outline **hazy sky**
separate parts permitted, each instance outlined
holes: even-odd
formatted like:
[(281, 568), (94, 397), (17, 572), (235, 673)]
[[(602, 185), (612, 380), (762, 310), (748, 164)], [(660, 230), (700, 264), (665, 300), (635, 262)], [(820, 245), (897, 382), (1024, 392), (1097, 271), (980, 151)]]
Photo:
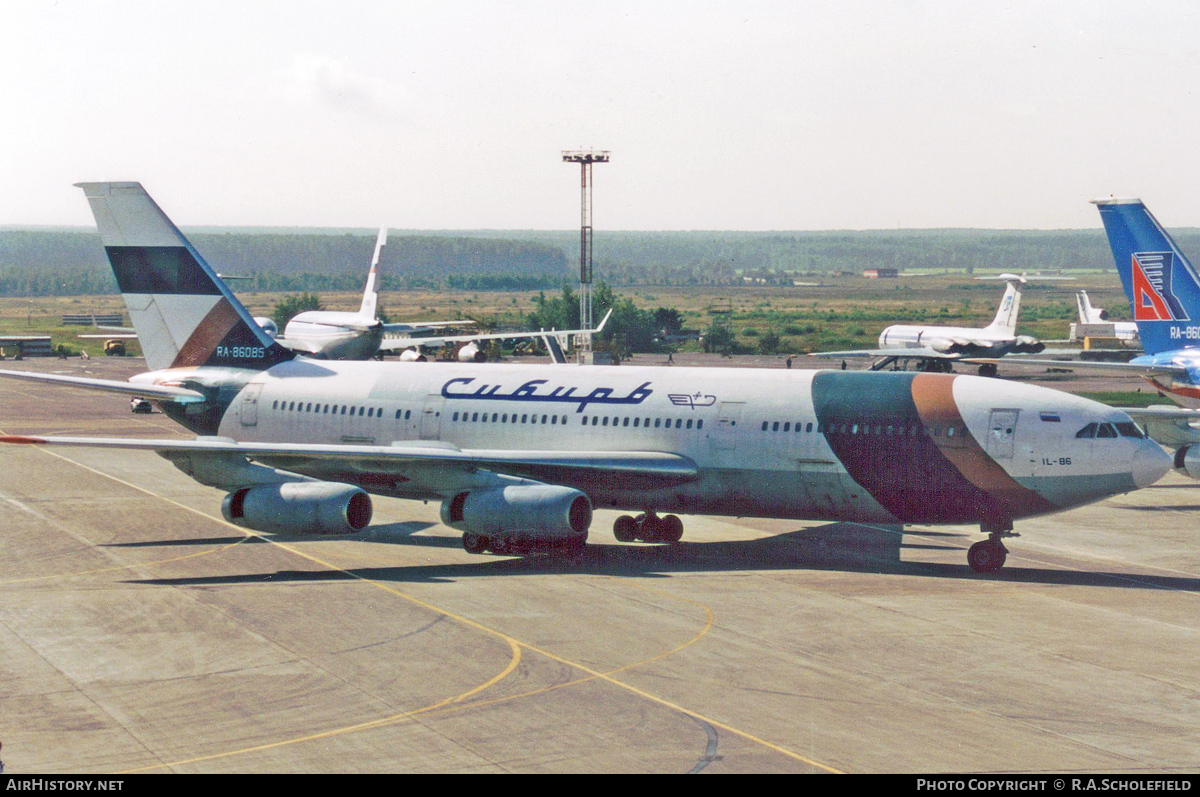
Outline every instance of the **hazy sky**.
[(9, 0), (0, 9), (0, 224), (93, 224), (77, 180), (139, 180), (179, 225), (299, 225), (413, 228), (569, 229), (579, 224), (579, 169), (561, 162), (561, 149), (611, 149), (612, 163), (596, 166), (595, 227), (602, 229), (817, 229), (922, 227), (1099, 228), (1091, 197), (1112, 194), (1143, 197), (1166, 226), (1200, 226), (1196, 141), (1200, 126), (1200, 3), (1119, 0), (979, 2), (544, 2), (105, 2)]

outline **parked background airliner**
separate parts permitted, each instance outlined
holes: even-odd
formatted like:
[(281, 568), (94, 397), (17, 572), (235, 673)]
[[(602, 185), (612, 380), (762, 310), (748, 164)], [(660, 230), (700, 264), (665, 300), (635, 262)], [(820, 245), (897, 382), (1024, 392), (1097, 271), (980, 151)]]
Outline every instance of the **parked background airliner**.
[[(461, 343), (457, 357), (462, 362), (482, 362), (487, 358), (478, 344), (485, 340), (541, 338), (555, 362), (565, 362), (561, 347), (574, 336), (586, 333), (582, 330), (488, 333), (473, 333), (450, 335), (427, 334), (432, 330), (470, 326), (477, 322), (470, 320), (411, 322), (385, 322), (378, 318), (379, 266), (382, 251), (387, 242), (387, 227), (379, 230), (360, 307), (357, 312), (320, 310), (305, 311), (288, 320), (282, 335), (277, 336), (274, 321), (256, 317), (257, 323), (282, 346), (297, 352), (324, 359), (367, 360), (383, 352), (401, 351), (403, 360), (423, 360), (422, 347), (439, 347), (452, 343)], [(599, 333), (607, 320), (607, 315), (599, 327), (592, 334)]]
[[(871, 368), (878, 371), (896, 360), (923, 360), (923, 370), (950, 372), (953, 361), (969, 357), (998, 357), (1013, 353), (1038, 353), (1045, 349), (1044, 344), (1033, 336), (1016, 335), (1016, 326), (1025, 277), (1013, 273), (998, 276), (1008, 283), (993, 321), (986, 327), (978, 328), (929, 325), (890, 325), (880, 333), (877, 349), (839, 351), (812, 353), (817, 357), (882, 357)], [(994, 376), (997, 368), (992, 363), (980, 366), (980, 374)]]
[[(948, 374), (743, 369), (382, 363), (316, 360), (296, 355), (269, 338), (138, 183), (84, 183), (83, 187), (151, 370), (123, 382), (2, 371), (3, 375), (148, 396), (199, 437), (185, 441), (24, 436), (0, 438), (7, 443), (153, 449), (202, 483), (224, 490), (223, 512), (229, 521), (262, 531), (351, 533), (370, 523), (371, 494), (441, 500), (443, 522), (462, 531), (466, 550), (504, 552), (581, 547), (587, 538), (594, 506), (629, 510), (613, 526), (619, 540), (679, 541), (684, 525), (672, 512), (889, 523), (978, 523), (989, 538), (972, 546), (967, 560), (977, 572), (1002, 567), (1015, 520), (1067, 509), (1146, 486), (1170, 469), (1170, 458), (1123, 413), (1099, 403), (1045, 388)], [(1104, 433), (1082, 438), (1075, 431), (1090, 428)]]
[(1136, 322), (1128, 321), (1111, 321), (1108, 312), (1102, 308), (1097, 308), (1092, 305), (1086, 291), (1077, 291), (1076, 298), (1079, 323), (1084, 324), (1112, 324), (1114, 337), (1131, 345), (1140, 342)]

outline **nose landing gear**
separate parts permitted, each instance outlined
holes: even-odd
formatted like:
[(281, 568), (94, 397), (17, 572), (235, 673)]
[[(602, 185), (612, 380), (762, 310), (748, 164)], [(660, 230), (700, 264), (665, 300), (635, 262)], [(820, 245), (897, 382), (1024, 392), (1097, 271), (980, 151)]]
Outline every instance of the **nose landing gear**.
[(1003, 519), (999, 521), (981, 523), (981, 531), (989, 535), (989, 539), (975, 543), (968, 550), (967, 558), (971, 569), (978, 573), (991, 573), (999, 571), (1005, 563), (1008, 551), (1001, 541), (1004, 537), (1014, 537), (1021, 536), (1012, 532), (1012, 520)]
[(675, 514), (659, 518), (653, 511), (648, 511), (636, 517), (621, 515), (614, 523), (613, 531), (616, 539), (621, 542), (631, 542), (635, 541), (677, 543), (683, 536), (683, 523)]

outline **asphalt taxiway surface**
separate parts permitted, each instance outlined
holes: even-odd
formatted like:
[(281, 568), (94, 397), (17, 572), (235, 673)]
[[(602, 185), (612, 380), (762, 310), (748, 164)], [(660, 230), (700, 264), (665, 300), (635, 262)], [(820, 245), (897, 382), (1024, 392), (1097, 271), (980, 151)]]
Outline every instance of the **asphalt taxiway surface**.
[[(1200, 485), (1173, 475), (1151, 488), (1068, 513), (1019, 523), (1005, 571), (989, 577), (970, 572), (965, 549), (981, 537), (975, 527), (874, 527), (851, 524), (687, 517), (684, 541), (673, 547), (615, 543), (609, 530), (615, 513), (598, 511), (587, 555), (578, 564), (465, 554), (458, 533), (439, 525), (437, 505), (379, 499), (371, 528), (346, 538), (254, 536), (220, 519), (220, 492), (200, 486), (154, 454), (3, 445), (0, 457), (0, 732), (7, 772), (881, 772), (1197, 771), (1200, 757)], [(132, 415), (121, 397), (0, 379), (0, 431), (108, 436), (186, 436), (162, 416)], [(29, 361), (16, 367), (120, 379), (140, 369), (137, 361)]]

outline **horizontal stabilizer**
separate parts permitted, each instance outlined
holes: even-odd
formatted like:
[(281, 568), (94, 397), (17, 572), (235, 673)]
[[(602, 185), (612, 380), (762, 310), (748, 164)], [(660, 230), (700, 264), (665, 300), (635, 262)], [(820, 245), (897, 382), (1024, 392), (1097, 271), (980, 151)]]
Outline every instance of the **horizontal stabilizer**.
[(22, 371), (0, 370), (0, 376), (31, 381), (52, 383), (81, 388), (106, 391), (185, 404), (205, 401), (206, 397), (201, 393), (185, 388), (166, 385), (157, 385), (39, 373)]

